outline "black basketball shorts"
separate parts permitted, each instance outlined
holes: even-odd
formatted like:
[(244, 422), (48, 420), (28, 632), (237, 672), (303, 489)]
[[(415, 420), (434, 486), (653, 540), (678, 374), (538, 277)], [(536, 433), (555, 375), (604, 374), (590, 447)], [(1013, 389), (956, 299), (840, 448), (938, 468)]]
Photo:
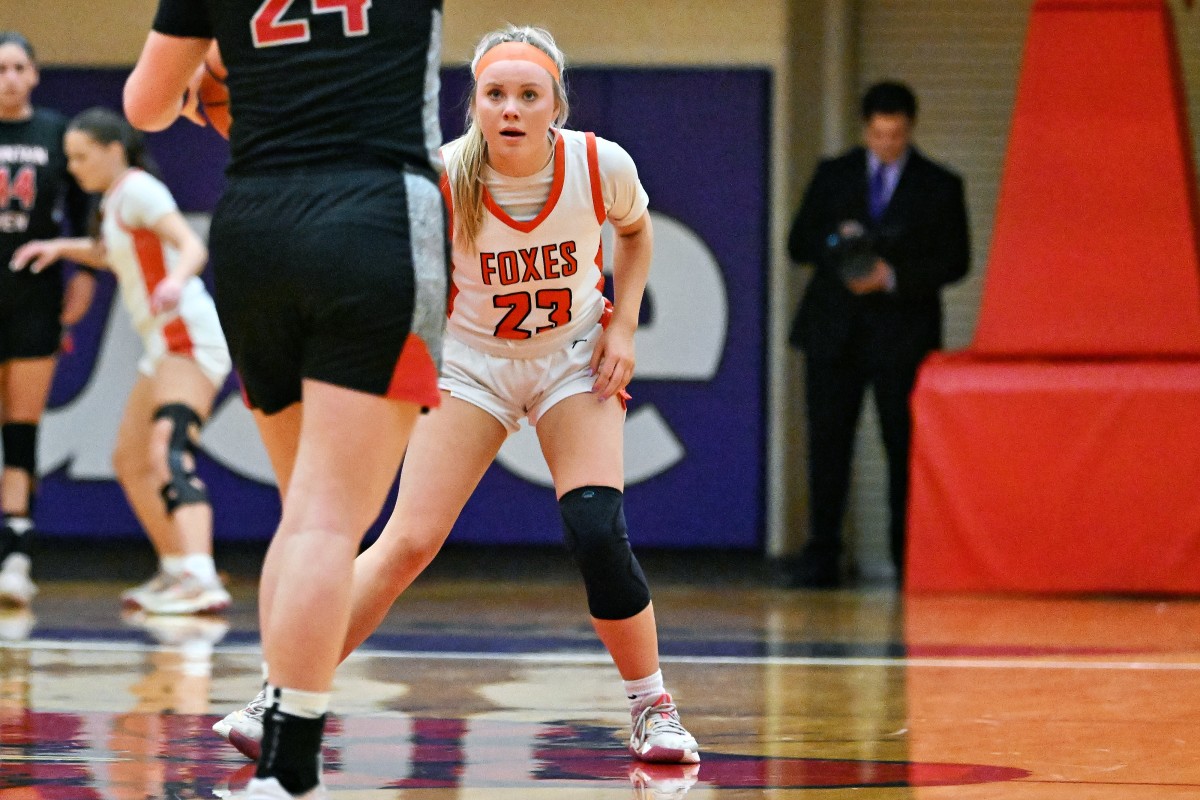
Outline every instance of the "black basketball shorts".
[(448, 266), (445, 213), (441, 193), (430, 178), (411, 172), (363, 169), (232, 178), (212, 218), (210, 240), (218, 313), (249, 405), (270, 415), (300, 400), (303, 378), (431, 407), (438, 404), (437, 382), (446, 314)]
[(5, 259), (0, 268), (10, 274), (0, 276), (0, 363), (15, 359), (45, 358), (55, 355), (59, 348), (62, 334), (60, 319), (63, 307), (63, 288), (61, 267), (54, 267), (40, 274), (22, 273), (11, 274)]

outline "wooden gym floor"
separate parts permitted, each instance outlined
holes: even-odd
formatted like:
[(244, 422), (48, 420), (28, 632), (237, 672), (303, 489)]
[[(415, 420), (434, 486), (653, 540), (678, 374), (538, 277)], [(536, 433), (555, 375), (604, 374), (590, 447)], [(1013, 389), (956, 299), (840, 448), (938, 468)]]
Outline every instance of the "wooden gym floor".
[[(666, 682), (704, 753), (699, 768), (639, 766), (623, 751), (628, 722), (618, 677), (586, 623), (581, 587), (560, 553), (450, 549), (402, 599), (378, 635), (340, 668), (325, 753), (326, 782), (336, 800), (740, 800), (749, 798), (855, 800), (1132, 800), (1200, 797), (1200, 603), (1188, 599), (1072, 598), (946, 596), (902, 598), (885, 586), (821, 593), (773, 588), (757, 556), (644, 554), (655, 597)], [(37, 571), (42, 590), (30, 611), (0, 611), (0, 800), (65, 800), (234, 797), (254, 768), (209, 731), (210, 724), (256, 692), (259, 672), (254, 603), (254, 562), (230, 571), (237, 606), (224, 618), (123, 618), (117, 592), (150, 571), (144, 545), (98, 557), (45, 542)]]

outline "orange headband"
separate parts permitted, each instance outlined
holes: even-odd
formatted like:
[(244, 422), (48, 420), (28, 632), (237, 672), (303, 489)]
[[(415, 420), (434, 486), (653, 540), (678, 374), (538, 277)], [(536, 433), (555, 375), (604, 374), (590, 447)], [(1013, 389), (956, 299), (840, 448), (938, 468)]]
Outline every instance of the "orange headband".
[(543, 51), (535, 46), (524, 42), (510, 41), (498, 44), (487, 51), (478, 61), (474, 73), (476, 80), (487, 67), (496, 62), (508, 60), (525, 61), (535, 64), (543, 68), (553, 77), (556, 82), (560, 81), (560, 71), (554, 60)]

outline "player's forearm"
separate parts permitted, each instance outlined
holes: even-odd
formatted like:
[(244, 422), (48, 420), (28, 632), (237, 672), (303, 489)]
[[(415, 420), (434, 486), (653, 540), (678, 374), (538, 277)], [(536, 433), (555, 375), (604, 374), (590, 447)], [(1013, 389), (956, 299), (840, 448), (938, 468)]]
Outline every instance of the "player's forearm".
[(173, 274), (184, 280), (200, 275), (206, 266), (208, 258), (208, 252), (204, 245), (197, 240), (189, 240), (182, 244), (176, 264), (172, 270)]
[(644, 225), (636, 230), (624, 233), (618, 232), (614, 246), (613, 270), (614, 276), (614, 312), (610, 325), (625, 327), (630, 330), (636, 329), (653, 254), (653, 234), (647, 214)]
[(99, 240), (88, 237), (79, 237), (54, 240), (59, 249), (60, 258), (78, 263), (93, 268), (108, 269), (108, 264), (104, 247)]

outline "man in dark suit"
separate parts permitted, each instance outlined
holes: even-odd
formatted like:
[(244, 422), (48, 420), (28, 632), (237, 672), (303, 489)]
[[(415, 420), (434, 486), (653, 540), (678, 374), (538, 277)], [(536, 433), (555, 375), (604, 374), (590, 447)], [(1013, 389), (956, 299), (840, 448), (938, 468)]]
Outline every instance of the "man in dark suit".
[(788, 580), (792, 586), (832, 589), (841, 583), (842, 525), (847, 503), (854, 438), (866, 386), (873, 389), (888, 461), (891, 555), (902, 582), (910, 431), (909, 399), (919, 362), (942, 343), (941, 288), (962, 278), (969, 269), (970, 245), (962, 179), (924, 156), (910, 144), (918, 106), (913, 92), (902, 84), (887, 82), (870, 87), (862, 101), (864, 146), (819, 163), (788, 236), (789, 253), (793, 261), (816, 267), (791, 329), (790, 342), (804, 351), (809, 457), (810, 536)]

